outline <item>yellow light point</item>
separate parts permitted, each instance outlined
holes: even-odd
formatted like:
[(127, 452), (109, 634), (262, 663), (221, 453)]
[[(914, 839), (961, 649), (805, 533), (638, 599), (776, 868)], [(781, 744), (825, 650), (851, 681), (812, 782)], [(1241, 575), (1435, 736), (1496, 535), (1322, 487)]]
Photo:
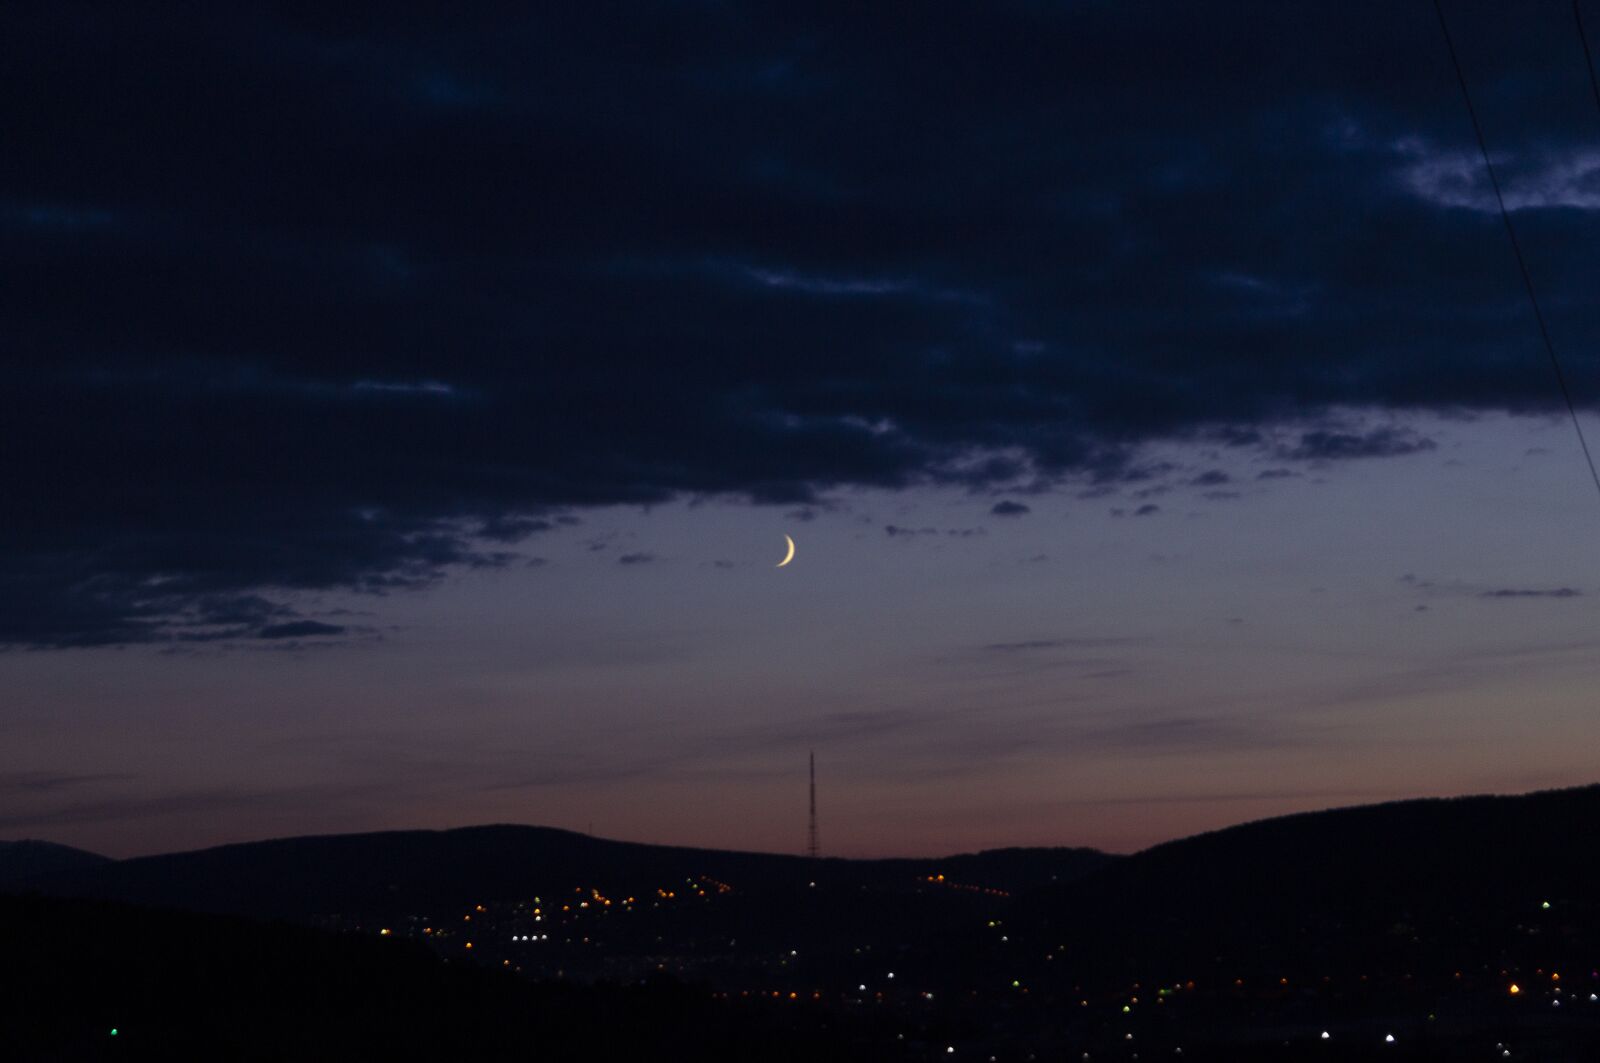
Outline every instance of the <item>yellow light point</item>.
[(470, 941), (465, 943), (465, 949), (472, 949), (474, 944)]
[(1560, 981), (1560, 975), (1556, 972), (1552, 972), (1551, 977), (1552, 981)]
[(1521, 992), (1520, 985), (1514, 983), (1509, 986), (1509, 993), (1512, 995), (1517, 995)]
[(390, 928), (382, 928), (380, 931), (380, 936), (389, 936), (391, 932)]

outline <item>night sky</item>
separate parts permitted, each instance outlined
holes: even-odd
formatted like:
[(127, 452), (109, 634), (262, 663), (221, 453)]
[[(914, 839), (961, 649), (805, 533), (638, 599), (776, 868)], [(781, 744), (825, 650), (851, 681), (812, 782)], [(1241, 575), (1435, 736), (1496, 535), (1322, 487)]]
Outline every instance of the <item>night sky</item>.
[[(505, 821), (547, 824), (635, 840), (788, 851), (804, 847), (806, 751), (817, 750), (822, 849), (832, 855), (925, 854), (1016, 844), (1086, 844), (1120, 851), (1267, 814), (1415, 795), (1528, 789), (1594, 781), (1599, 504), (1523, 289), (1431, 3), (1417, 2), (842, 4), (91, 4), (22, 1), (0, 10), (0, 836), (48, 838), (121, 856), (280, 835)], [(1568, 3), (1444, 3), (1579, 417), (1600, 436), (1600, 121)]]

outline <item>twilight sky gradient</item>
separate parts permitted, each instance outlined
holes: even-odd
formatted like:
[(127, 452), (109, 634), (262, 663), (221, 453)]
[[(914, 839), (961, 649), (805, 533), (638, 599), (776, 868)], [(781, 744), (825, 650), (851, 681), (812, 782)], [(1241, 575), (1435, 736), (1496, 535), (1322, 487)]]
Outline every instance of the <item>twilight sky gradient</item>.
[[(931, 853), (1014, 844), (1085, 844), (1120, 850), (1265, 814), (1396, 797), (1593, 782), (1600, 510), (1519, 283), (1429, 3), (1242, 4), (743, 5), (375, 6), (13, 4), (0, 11), (0, 123), (11, 145), (0, 188), (0, 830), (126, 855), (283, 834), (518, 820), (649, 841), (793, 851), (804, 845), (804, 753), (818, 750), (824, 850), (842, 855)], [(1446, 8), (1581, 415), (1600, 436), (1600, 126), (1568, 5), (1447, 2)]]

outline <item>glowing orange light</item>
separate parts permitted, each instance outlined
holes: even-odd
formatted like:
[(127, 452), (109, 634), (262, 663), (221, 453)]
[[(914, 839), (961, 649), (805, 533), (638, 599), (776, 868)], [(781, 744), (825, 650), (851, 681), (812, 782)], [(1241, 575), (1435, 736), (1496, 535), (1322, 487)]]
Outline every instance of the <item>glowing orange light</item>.
[(1521, 991), (1520, 986), (1514, 983), (1509, 986), (1509, 993), (1512, 995), (1518, 995)]

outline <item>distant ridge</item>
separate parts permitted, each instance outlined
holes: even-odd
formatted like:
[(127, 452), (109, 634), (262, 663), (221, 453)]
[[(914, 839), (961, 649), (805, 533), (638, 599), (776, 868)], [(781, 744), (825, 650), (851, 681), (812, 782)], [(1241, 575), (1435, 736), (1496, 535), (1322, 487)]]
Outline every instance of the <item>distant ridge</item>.
[(843, 884), (905, 882), (937, 872), (982, 886), (1010, 891), (1075, 880), (1116, 858), (1089, 849), (1009, 849), (937, 859), (844, 860), (660, 846), (614, 841), (553, 828), (494, 825), (439, 831), (406, 831), (302, 837), (231, 845), (191, 852), (145, 857), (36, 875), (8, 883), (8, 888), (226, 914), (297, 919), (352, 911), (405, 913), (525, 897), (589, 884), (643, 892), (681, 881), (687, 876), (708, 875), (750, 886), (815, 878)]
[(1600, 820), (1600, 785), (1520, 795), (1420, 799), (1305, 813), (1252, 822), (1166, 843), (1123, 858), (1085, 849), (1006, 849), (940, 858), (851, 860), (670, 847), (615, 841), (552, 828), (510, 825), (288, 838), (114, 862), (41, 842), (50, 851), (73, 854), (79, 865), (8, 876), (0, 889), (113, 900), (205, 912), (302, 920), (346, 913), (423, 913), (591, 886), (641, 892), (704, 874), (755, 891), (816, 879), (832, 886), (898, 887), (941, 873), (955, 883), (1014, 895), (1014, 918), (1054, 941), (1075, 941), (1085, 955), (1254, 956), (1264, 963), (1291, 958), (1304, 944), (1393, 938), (1405, 926), (1448, 940), (1449, 929), (1536, 911), (1547, 900), (1559, 914), (1600, 899), (1600, 849), (1588, 842), (1589, 827)]
[(19, 840), (15, 841), (0, 841), (0, 883), (56, 873), (87, 869), (111, 863), (109, 858), (88, 851), (41, 840)]

